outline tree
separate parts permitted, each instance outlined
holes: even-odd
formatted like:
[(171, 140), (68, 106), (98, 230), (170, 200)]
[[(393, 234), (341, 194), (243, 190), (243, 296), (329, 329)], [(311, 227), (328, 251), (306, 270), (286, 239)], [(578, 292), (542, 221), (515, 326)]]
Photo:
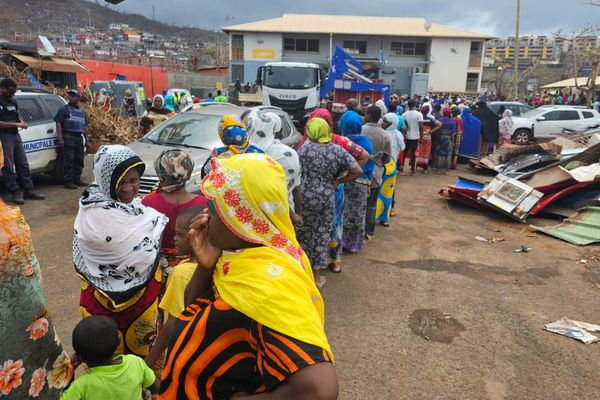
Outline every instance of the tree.
[[(600, 26), (596, 25), (589, 25), (584, 28), (569, 35), (564, 34), (561, 30), (554, 34), (556, 39), (563, 40), (569, 43), (572, 59), (572, 71), (576, 89), (585, 94), (588, 105), (591, 105), (596, 84), (596, 80), (600, 73), (600, 48), (591, 45), (587, 48), (583, 45), (585, 37), (593, 34), (597, 34), (600, 30)], [(583, 86), (579, 84), (578, 76), (579, 68), (578, 59), (582, 61), (589, 61), (591, 68), (591, 72)], [(590, 0), (589, 4), (600, 6), (600, 0)]]
[[(495, 81), (496, 95), (500, 97), (504, 94), (504, 87), (508, 71), (511, 71), (510, 76), (513, 76), (514, 64), (508, 61), (504, 61), (502, 58), (496, 57), (497, 72)], [(527, 66), (524, 62), (520, 64), (520, 68), (518, 72), (518, 85), (521, 86), (521, 84), (534, 75), (535, 71), (539, 68), (542, 63), (541, 57), (531, 60)], [(526, 66), (526, 68), (522, 68)]]

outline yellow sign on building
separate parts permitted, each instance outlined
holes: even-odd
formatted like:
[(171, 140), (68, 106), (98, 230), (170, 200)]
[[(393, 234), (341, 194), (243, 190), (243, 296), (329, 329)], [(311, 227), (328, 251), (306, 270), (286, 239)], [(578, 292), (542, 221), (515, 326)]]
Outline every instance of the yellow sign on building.
[(255, 59), (265, 59), (274, 60), (275, 58), (275, 49), (265, 49), (257, 48), (252, 50), (252, 58)]

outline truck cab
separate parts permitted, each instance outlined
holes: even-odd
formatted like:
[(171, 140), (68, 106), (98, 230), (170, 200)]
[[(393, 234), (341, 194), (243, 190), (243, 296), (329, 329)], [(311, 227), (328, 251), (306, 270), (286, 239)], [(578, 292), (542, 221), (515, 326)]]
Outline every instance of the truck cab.
[(320, 106), (320, 89), (325, 78), (325, 74), (318, 64), (295, 62), (270, 62), (258, 68), (257, 83), (262, 86), (262, 104), (281, 108), (290, 115), (295, 123), (301, 123), (309, 113)]

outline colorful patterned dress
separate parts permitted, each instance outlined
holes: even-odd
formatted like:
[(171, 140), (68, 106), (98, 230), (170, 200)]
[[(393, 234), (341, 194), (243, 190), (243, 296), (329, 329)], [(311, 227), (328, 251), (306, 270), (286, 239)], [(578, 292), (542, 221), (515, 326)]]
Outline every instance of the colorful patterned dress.
[(303, 207), (302, 215), (304, 224), (297, 228), (298, 239), (308, 255), (313, 269), (323, 269), (327, 267), (328, 261), (328, 244), (334, 219), (336, 185), (332, 182), (345, 171), (351, 170), (357, 166), (356, 160), (347, 152), (335, 144), (319, 144), (308, 141), (298, 152), (303, 173), (301, 188)]
[(73, 375), (73, 369), (68, 355), (64, 352), (56, 334), (55, 329), (46, 307), (39, 262), (33, 252), (30, 229), (18, 208), (6, 206), (0, 199), (0, 336), (2, 340), (2, 348), (0, 352), (0, 398), (15, 399), (59, 399), (60, 391), (68, 385)]

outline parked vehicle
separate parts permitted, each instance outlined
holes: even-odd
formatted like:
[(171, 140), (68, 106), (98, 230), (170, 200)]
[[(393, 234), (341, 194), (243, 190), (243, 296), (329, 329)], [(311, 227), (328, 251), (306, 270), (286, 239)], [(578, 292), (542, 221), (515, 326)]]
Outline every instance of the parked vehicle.
[[(213, 149), (222, 145), (218, 132), (218, 125), (222, 117), (227, 114), (236, 114), (240, 115), (249, 108), (230, 105), (215, 104), (198, 109), (193, 109), (179, 114), (159, 125), (139, 140), (128, 145), (146, 164), (146, 171), (141, 179), (140, 194), (147, 194), (157, 185), (158, 179), (153, 167), (155, 158), (166, 148), (181, 148), (188, 152), (195, 162), (195, 167), (188, 185), (188, 190), (195, 193), (200, 192), (201, 174), (201, 169), (211, 154)], [(280, 116), (282, 120), (282, 129), (276, 138), (281, 140), (284, 144), (294, 147), (301, 141), (301, 135), (295, 128), (291, 119), (287, 113), (279, 108), (268, 106), (260, 106), (261, 109), (271, 111)]]
[(20, 88), (15, 95), (21, 117), (28, 125), (28, 129), (19, 129), (28, 162), (32, 173), (51, 173), (56, 181), (62, 181), (63, 177), (62, 163), (58, 162), (56, 153), (57, 141), (56, 125), (54, 118), (60, 108), (66, 104), (65, 100), (61, 97), (42, 90), (35, 90), (27, 88)]
[(527, 144), (534, 139), (543, 138), (551, 138), (559, 134), (565, 129), (575, 131), (584, 131), (594, 127), (600, 126), (600, 114), (596, 110), (572, 106), (545, 106), (527, 112), (520, 117), (513, 117), (513, 141), (518, 144)]
[(488, 107), (495, 113), (500, 116), (500, 109), (503, 105), (506, 109), (510, 109), (513, 113), (513, 116), (516, 117), (526, 113), (527, 112), (533, 110), (531, 106), (517, 102), (512, 102), (499, 101), (495, 102), (491, 102), (487, 103)]
[(262, 97), (262, 104), (279, 107), (291, 114), (294, 121), (301, 122), (307, 114), (309, 114), (320, 105), (320, 89), (324, 81), (324, 74), (319, 65), (311, 63), (295, 62), (269, 62), (259, 68), (257, 79)]

